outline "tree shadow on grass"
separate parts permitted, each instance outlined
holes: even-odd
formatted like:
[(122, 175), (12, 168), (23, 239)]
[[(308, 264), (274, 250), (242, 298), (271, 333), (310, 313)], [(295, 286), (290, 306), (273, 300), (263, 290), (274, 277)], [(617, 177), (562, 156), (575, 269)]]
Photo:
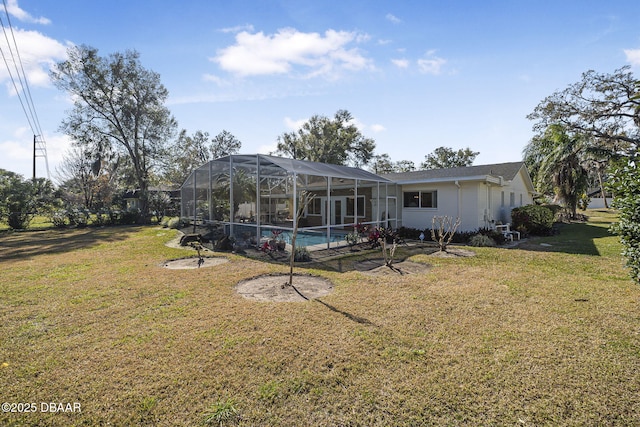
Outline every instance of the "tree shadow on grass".
[(607, 227), (592, 225), (588, 223), (572, 223), (568, 224), (560, 224), (557, 235), (539, 238), (533, 238), (517, 247), (521, 249), (549, 252), (560, 252), (570, 254), (577, 254), (597, 256), (601, 255), (595, 243), (595, 239), (603, 238), (612, 236)]
[(367, 319), (360, 317), (339, 309), (335, 307), (316, 298), (312, 301), (320, 303), (332, 311), (340, 314), (353, 321), (357, 323), (369, 325), (373, 325), (373, 323)]
[(30, 259), (45, 254), (58, 254), (92, 247), (102, 243), (124, 240), (129, 235), (140, 230), (138, 226), (120, 226), (116, 227), (72, 229), (52, 229), (41, 231), (0, 232), (0, 260)]

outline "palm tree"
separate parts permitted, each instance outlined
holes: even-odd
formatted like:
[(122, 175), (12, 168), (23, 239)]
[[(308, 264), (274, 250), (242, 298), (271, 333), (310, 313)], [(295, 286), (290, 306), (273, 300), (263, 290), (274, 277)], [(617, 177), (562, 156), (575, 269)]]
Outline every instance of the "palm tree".
[(545, 132), (543, 137), (538, 145), (540, 162), (536, 177), (539, 187), (544, 187), (544, 183), (551, 184), (558, 197), (563, 200), (565, 207), (570, 214), (572, 219), (576, 217), (578, 201), (586, 190), (588, 174), (584, 166), (585, 155), (587, 151), (587, 145), (584, 137), (580, 135), (570, 135), (562, 125), (551, 125)]

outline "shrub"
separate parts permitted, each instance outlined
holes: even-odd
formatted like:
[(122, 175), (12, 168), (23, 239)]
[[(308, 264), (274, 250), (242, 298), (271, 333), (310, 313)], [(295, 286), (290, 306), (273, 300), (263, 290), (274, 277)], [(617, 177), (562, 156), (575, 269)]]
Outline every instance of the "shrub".
[(349, 246), (353, 246), (359, 243), (360, 239), (360, 235), (356, 232), (353, 232), (346, 235), (345, 234), (345, 239), (349, 245)]
[(477, 234), (473, 236), (472, 236), (470, 240), (469, 241), (469, 245), (477, 247), (494, 247), (496, 246), (496, 242), (490, 237), (486, 235), (482, 234)]
[[(478, 229), (477, 234), (480, 234), (488, 237), (494, 241), (497, 245), (501, 245), (505, 243), (506, 243), (507, 239), (502, 233), (492, 229), (486, 228), (480, 228), (482, 229)], [(470, 240), (473, 236), (472, 236), (468, 239)]]
[(306, 262), (311, 261), (311, 257), (309, 252), (307, 248), (305, 247), (298, 247), (298, 245), (295, 249), (294, 260), (296, 262)]
[(97, 226), (103, 226), (109, 224), (110, 218), (108, 214), (104, 212), (98, 211), (93, 218), (92, 223), (92, 225)]
[(168, 228), (168, 225), (171, 218), (164, 216), (160, 222), (160, 225), (164, 228)]
[(173, 217), (175, 218), (170, 218), (167, 223), (167, 227), (171, 229), (179, 229), (181, 224), (180, 218), (178, 217)]
[(122, 212), (119, 219), (119, 223), (123, 225), (130, 225), (139, 223), (141, 217), (141, 213), (139, 209), (131, 209)]
[(52, 212), (49, 218), (53, 225), (57, 228), (62, 228), (66, 226), (66, 211), (62, 210), (57, 210), (53, 212)]
[(626, 259), (626, 264), (629, 268), (631, 277), (640, 285), (640, 158), (629, 158), (614, 167), (608, 186), (614, 195), (613, 207), (619, 210), (619, 222), (612, 225), (611, 230), (620, 237), (620, 241), (623, 247), (623, 255)]
[(527, 205), (522, 207), (514, 208), (511, 213), (512, 223), (513, 229), (520, 230), (525, 229), (528, 234), (537, 235), (548, 235), (552, 233), (554, 218), (552, 210), (547, 207), (538, 205)]
[(544, 204), (540, 206), (542, 206), (547, 208), (551, 210), (553, 215), (554, 215), (554, 218), (557, 218), (560, 213), (564, 210), (563, 206), (555, 204)]
[(66, 211), (67, 218), (69, 222), (69, 225), (78, 227), (79, 228), (83, 228), (88, 225), (89, 213), (83, 209), (73, 208)]

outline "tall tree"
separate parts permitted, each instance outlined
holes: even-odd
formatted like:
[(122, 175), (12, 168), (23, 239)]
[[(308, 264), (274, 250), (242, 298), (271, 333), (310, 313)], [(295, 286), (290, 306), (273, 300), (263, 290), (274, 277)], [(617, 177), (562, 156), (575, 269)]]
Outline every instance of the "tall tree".
[(176, 122), (164, 104), (168, 96), (168, 90), (161, 84), (159, 74), (144, 68), (136, 51), (110, 54), (107, 58), (99, 56), (97, 49), (84, 45), (68, 48), (68, 60), (55, 64), (51, 72), (52, 80), (58, 88), (69, 93), (74, 101), (73, 109), (62, 123), (61, 130), (72, 138), (74, 143), (85, 148), (99, 158), (110, 156), (115, 152), (127, 162), (141, 196), (142, 218), (148, 218), (147, 199), (152, 171), (164, 154), (168, 142), (175, 132)]
[(575, 218), (578, 201), (586, 190), (588, 173), (584, 166), (586, 150), (585, 138), (581, 135), (571, 135), (560, 125), (552, 125), (546, 131), (538, 146), (541, 151), (538, 155), (540, 160), (536, 176), (536, 182), (538, 190), (553, 188), (558, 197), (562, 199), (568, 212)]
[(370, 170), (376, 174), (387, 174), (395, 172), (394, 166), (389, 155), (385, 153), (383, 154), (374, 156), (373, 162)]
[(398, 172), (407, 172), (414, 171), (416, 168), (414, 162), (409, 160), (400, 160), (394, 164), (395, 171)]
[(189, 137), (185, 128), (179, 132), (177, 139), (168, 150), (168, 154), (165, 160), (164, 175), (164, 180), (170, 185), (174, 187), (180, 187), (192, 171), (211, 159), (209, 143), (209, 134), (199, 130)]
[(232, 134), (228, 131), (224, 130), (210, 140), (209, 133), (198, 130), (193, 135), (189, 136), (184, 128), (179, 133), (178, 137), (172, 146), (168, 150), (168, 154), (166, 158), (164, 170), (164, 180), (174, 187), (179, 187), (194, 169), (213, 159), (237, 153), (241, 146), (241, 142)]
[(338, 110), (332, 119), (324, 116), (314, 115), (296, 132), (285, 133), (278, 137), (277, 153), (292, 158), (341, 165), (364, 166), (374, 157), (375, 141), (362, 135), (355, 124), (352, 116), (347, 110)]
[(48, 179), (42, 178), (31, 179), (25, 180), (22, 175), (2, 169), (0, 169), (0, 221), (5, 222), (13, 229), (26, 229), (36, 214), (47, 214), (53, 209), (59, 206), (59, 195), (56, 191), (52, 183)]
[(438, 169), (471, 166), (479, 152), (474, 152), (469, 148), (454, 150), (448, 147), (437, 147), (432, 153), (425, 156), (425, 160), (420, 166), (420, 170)]
[(97, 163), (102, 161), (92, 159), (89, 154), (80, 147), (75, 146), (68, 150), (56, 170), (63, 198), (69, 205), (82, 207), (89, 210), (108, 206), (111, 201), (113, 189), (112, 176), (108, 171), (113, 164), (105, 166)]
[(215, 159), (221, 157), (238, 153), (242, 145), (240, 141), (231, 133), (225, 130), (224, 130), (214, 137), (211, 142), (210, 151), (212, 159)]
[(600, 149), (601, 153), (608, 153), (609, 160), (615, 165), (610, 171), (610, 187), (614, 194), (614, 206), (620, 210), (620, 226), (614, 228), (621, 238), (628, 264), (632, 271), (633, 278), (640, 283), (640, 256), (638, 256), (640, 219), (638, 204), (634, 202), (638, 196), (637, 190), (640, 185), (640, 176), (637, 166), (637, 154), (640, 148), (640, 81), (635, 78), (628, 67), (622, 67), (611, 74), (599, 73), (592, 70), (585, 72), (579, 82), (570, 85), (565, 89), (554, 93), (543, 100), (528, 117), (535, 122), (533, 128), (541, 136), (550, 125), (560, 124), (571, 134), (580, 134), (594, 141), (594, 148)]
[(629, 155), (636, 152), (640, 146), (640, 99), (638, 95), (640, 84), (629, 70), (629, 67), (623, 67), (611, 74), (597, 73), (592, 70), (583, 73), (582, 80), (545, 98), (527, 117), (535, 122), (533, 128), (538, 135), (542, 135), (550, 125), (561, 124), (570, 134), (580, 134), (590, 137), (602, 150), (607, 150), (613, 155)]

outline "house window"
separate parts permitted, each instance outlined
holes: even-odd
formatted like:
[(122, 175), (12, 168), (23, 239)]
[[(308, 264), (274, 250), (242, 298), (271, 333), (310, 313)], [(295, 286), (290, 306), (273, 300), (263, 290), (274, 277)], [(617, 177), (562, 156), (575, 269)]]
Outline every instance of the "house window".
[(512, 192), (510, 194), (510, 206), (513, 207), (515, 206), (515, 194), (516, 193)]
[(421, 192), (421, 202), (420, 206), (423, 208), (437, 208), (437, 191), (430, 191), (428, 192)]
[[(359, 218), (365, 216), (365, 196), (357, 196), (357, 215)], [(346, 216), (354, 216), (355, 212), (354, 211), (354, 197), (347, 197), (346, 204), (347, 202), (346, 209), (347, 209)]]
[(505, 205), (505, 193), (503, 190), (501, 193), (501, 207), (504, 207)]
[(425, 191), (421, 192), (403, 192), (403, 207), (437, 208), (437, 191)]
[(403, 195), (403, 206), (406, 207), (418, 207), (420, 206), (419, 199), (419, 192), (404, 192)]
[(307, 208), (307, 215), (314, 216), (320, 216), (322, 213), (322, 199), (317, 197), (312, 199)]

